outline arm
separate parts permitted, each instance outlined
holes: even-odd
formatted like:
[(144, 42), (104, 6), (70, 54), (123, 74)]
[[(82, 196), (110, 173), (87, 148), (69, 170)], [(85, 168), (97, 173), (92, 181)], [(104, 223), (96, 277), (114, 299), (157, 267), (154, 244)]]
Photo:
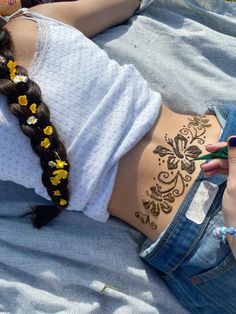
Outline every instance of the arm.
[[(234, 136), (233, 136), (228, 139), (228, 161), (229, 171), (226, 188), (224, 192), (222, 204), (223, 211), (224, 221), (225, 226), (231, 226), (235, 228), (236, 230), (236, 137)], [(230, 247), (235, 258), (236, 260), (236, 234), (232, 235), (227, 235), (227, 239)]]
[[(210, 161), (201, 165), (202, 170), (204, 171), (206, 175), (224, 174), (228, 175), (227, 184), (226, 188), (224, 192), (222, 203), (222, 211), (224, 218), (224, 226), (228, 227), (231, 226), (236, 229), (236, 137), (230, 137), (228, 140), (228, 160), (216, 159)], [(227, 235), (227, 239), (233, 254), (236, 260), (236, 234), (232, 235)], [(225, 142), (222, 142), (206, 146), (207, 151), (211, 152), (215, 151), (226, 144)]]
[(28, 10), (39, 13), (46, 16), (57, 20), (70, 25), (78, 29), (82, 32), (88, 37), (91, 37), (103, 31), (108, 28), (121, 23), (128, 19), (135, 11), (139, 6), (141, 0), (77, 0), (79, 1), (68, 2), (50, 3), (34, 7)]

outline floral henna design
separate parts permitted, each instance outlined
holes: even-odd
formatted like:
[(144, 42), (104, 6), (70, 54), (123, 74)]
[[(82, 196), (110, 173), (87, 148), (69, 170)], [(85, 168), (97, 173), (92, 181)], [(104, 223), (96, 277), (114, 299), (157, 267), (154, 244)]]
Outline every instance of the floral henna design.
[(157, 148), (152, 153), (157, 154), (161, 157), (168, 155), (167, 164), (168, 170), (170, 170), (177, 169), (180, 165), (181, 170), (185, 170), (188, 174), (192, 174), (195, 170), (195, 164), (193, 160), (193, 158), (194, 158), (198, 157), (201, 153), (202, 151), (195, 145), (188, 146), (189, 142), (189, 141), (186, 137), (181, 134), (177, 134), (177, 136), (173, 139), (167, 138), (165, 139), (167, 143), (172, 148), (166, 148), (162, 146), (157, 146)]
[(195, 170), (195, 163), (193, 159), (198, 157), (202, 152), (200, 148), (193, 144), (203, 145), (205, 142), (205, 137), (206, 129), (210, 127), (209, 119), (205, 116), (194, 116), (188, 118), (189, 123), (181, 128), (178, 134), (173, 138), (169, 138), (165, 134), (165, 140), (168, 146), (166, 147), (160, 145), (156, 147), (153, 153), (159, 155), (159, 164), (166, 161), (168, 171), (160, 171), (154, 180), (159, 181), (146, 192), (148, 199), (143, 199), (142, 202), (145, 212), (136, 212), (135, 215), (143, 224), (148, 224), (152, 230), (156, 230), (157, 226), (153, 219), (159, 216), (160, 212), (169, 213), (173, 210), (173, 204), (177, 198), (184, 194), (185, 190), (192, 178), (191, 176)]
[(188, 118), (189, 123), (188, 123), (187, 127), (185, 126), (183, 126), (183, 127), (180, 131), (181, 134), (186, 136), (189, 140), (190, 138), (190, 144), (194, 142), (194, 141), (198, 141), (196, 142), (201, 145), (205, 143), (205, 137), (204, 135), (206, 131), (206, 128), (210, 127), (209, 120), (206, 116), (193, 116)]

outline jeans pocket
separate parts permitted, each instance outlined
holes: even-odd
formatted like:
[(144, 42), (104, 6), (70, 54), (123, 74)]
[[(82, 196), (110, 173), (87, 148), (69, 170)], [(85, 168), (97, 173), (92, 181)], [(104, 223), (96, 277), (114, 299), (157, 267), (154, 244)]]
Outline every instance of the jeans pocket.
[(226, 310), (226, 313), (236, 313), (236, 261), (231, 251), (230, 251), (226, 257), (216, 266), (204, 272), (189, 278), (189, 281), (203, 293), (207, 297), (219, 306), (220, 306)]

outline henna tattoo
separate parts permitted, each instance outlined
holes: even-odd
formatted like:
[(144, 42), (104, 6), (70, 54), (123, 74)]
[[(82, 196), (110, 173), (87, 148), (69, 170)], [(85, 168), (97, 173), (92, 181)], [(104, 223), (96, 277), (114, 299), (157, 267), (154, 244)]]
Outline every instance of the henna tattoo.
[[(201, 145), (205, 143), (205, 136), (203, 136), (205, 134), (207, 128), (211, 126), (211, 124), (209, 124), (209, 119), (208, 119), (204, 116), (193, 116), (189, 118), (188, 119), (189, 122), (187, 126), (188, 127), (184, 126), (180, 131), (180, 133), (186, 136), (187, 136), (188, 139), (190, 139), (190, 144), (194, 142), (194, 141), (198, 141), (196, 142)], [(201, 136), (202, 136), (204, 137), (202, 139)], [(189, 129), (192, 128), (192, 130)]]
[(154, 149), (153, 153), (158, 155), (162, 158), (157, 159), (160, 167), (161, 163), (166, 163), (168, 171), (162, 171), (153, 179), (159, 182), (152, 186), (146, 192), (148, 199), (143, 199), (142, 204), (145, 211), (135, 213), (136, 218), (138, 218), (142, 224), (148, 224), (152, 230), (156, 229), (157, 225), (152, 219), (158, 217), (161, 211), (168, 214), (173, 210), (173, 204), (177, 198), (184, 194), (185, 190), (192, 178), (192, 175), (195, 170), (195, 163), (193, 159), (199, 156), (203, 152), (195, 143), (202, 146), (205, 142), (205, 138), (206, 129), (210, 127), (209, 119), (205, 116), (193, 116), (188, 118), (188, 124), (183, 126), (174, 138), (169, 138), (165, 134), (165, 142), (169, 145), (166, 147), (159, 145)]

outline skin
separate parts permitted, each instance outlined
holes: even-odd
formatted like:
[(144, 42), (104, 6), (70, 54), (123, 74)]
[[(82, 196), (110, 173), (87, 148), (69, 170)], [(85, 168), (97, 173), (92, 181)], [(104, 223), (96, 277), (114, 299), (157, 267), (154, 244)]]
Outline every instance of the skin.
[[(200, 171), (200, 162), (195, 162), (194, 171), (191, 170), (189, 183), (184, 187), (184, 192), (171, 203), (172, 208), (170, 212), (166, 213), (161, 210), (159, 216), (153, 216), (144, 205), (144, 200), (151, 200), (152, 187), (156, 185), (158, 176), (164, 171), (170, 171), (168, 164), (168, 156), (158, 156), (158, 153), (153, 153), (157, 147), (163, 147), (172, 149), (168, 139), (175, 140), (176, 134), (181, 133), (181, 129), (189, 123), (191, 116), (178, 114), (171, 111), (166, 107), (162, 105), (161, 111), (156, 122), (152, 128), (137, 145), (120, 160), (115, 184), (108, 208), (111, 214), (123, 220), (139, 230), (151, 240), (155, 241), (170, 221), (174, 215)], [(71, 25), (83, 32), (87, 37), (91, 37), (110, 27), (123, 22), (133, 14), (139, 5), (139, 1), (135, 0), (81, 0), (73, 2), (64, 2), (41, 5), (30, 9), (30, 10)], [(12, 36), (14, 45), (13, 50), (17, 63), (22, 65), (27, 68), (29, 67), (34, 55), (37, 41), (37, 24), (33, 21), (21, 16), (13, 19), (5, 26), (10, 32)], [(205, 147), (205, 143), (212, 143), (217, 142), (220, 132), (219, 124), (214, 116), (206, 116), (211, 127), (207, 127), (204, 136), (203, 142), (193, 144), (198, 147), (202, 154), (213, 151), (223, 144), (217, 144)], [(230, 171), (235, 171), (235, 176), (231, 176), (231, 180), (224, 195), (223, 204), (226, 208), (224, 212), (226, 224), (234, 222), (236, 227), (236, 215), (232, 209), (236, 201), (233, 191), (234, 179), (236, 176), (235, 164), (233, 169), (229, 167)], [(208, 174), (227, 172), (228, 163), (217, 160), (211, 162), (207, 165), (201, 165), (202, 169)], [(150, 227), (152, 225), (143, 222), (138, 213), (147, 214), (152, 218), (156, 226), (154, 229)], [(231, 239), (230, 245), (234, 253), (236, 250), (234, 240)], [(172, 172), (175, 176), (178, 169)], [(171, 128), (166, 128), (167, 125), (171, 125)], [(166, 185), (165, 184), (161, 186), (162, 190)]]
[[(193, 162), (194, 168), (186, 170), (181, 165), (181, 160), (186, 160), (187, 155), (182, 148), (183, 142), (178, 146), (178, 151), (183, 153), (183, 158), (178, 157), (178, 152), (173, 153), (173, 148), (167, 141), (176, 139), (177, 134), (183, 133), (183, 126), (187, 126), (192, 116), (175, 113), (162, 104), (161, 111), (157, 120), (152, 128), (137, 145), (122, 158), (119, 163), (118, 171), (112, 196), (109, 205), (109, 210), (111, 214), (129, 223), (148, 237), (151, 241), (155, 241), (168, 224), (175, 214), (199, 173), (200, 169), (200, 161)], [(201, 145), (197, 140), (190, 144), (190, 138), (187, 142), (187, 136), (185, 136), (187, 143), (186, 148), (196, 146), (199, 150), (199, 154), (205, 153), (205, 141), (216, 141), (220, 132), (220, 128), (214, 115), (209, 116), (205, 116), (208, 120), (208, 125), (201, 139)], [(168, 193), (162, 193), (167, 199), (157, 200), (161, 198), (155, 194), (157, 184), (161, 187), (161, 191), (169, 190), (172, 197), (169, 202)], [(152, 213), (152, 207), (144, 205), (153, 201), (156, 208), (165, 206), (172, 207), (168, 211), (161, 209), (159, 214)], [(167, 154), (162, 157), (155, 152), (158, 146), (170, 151), (170, 155)], [(168, 162), (168, 156), (173, 156), (174, 162), (178, 162), (178, 166), (174, 169), (170, 169)], [(178, 182), (176, 185), (169, 182), (176, 177)], [(168, 178), (163, 180), (163, 172), (168, 173)], [(182, 184), (181, 176), (188, 179)], [(171, 125), (171, 129), (166, 128), (166, 124)], [(189, 131), (193, 131), (193, 127), (188, 127)]]
[(21, 1), (19, 0), (10, 0), (8, 1), (4, 0), (0, 0), (0, 15), (5, 16), (10, 15), (15, 12), (19, 9), (21, 8)]
[[(201, 166), (202, 170), (204, 170), (205, 174), (205, 175), (210, 176), (217, 174), (227, 175), (228, 173), (229, 163), (228, 165), (228, 160), (222, 159), (216, 158), (218, 159), (213, 159), (211, 160), (207, 163), (203, 163)], [(220, 143), (210, 144), (206, 145), (206, 150), (211, 153), (216, 151), (227, 144), (227, 142), (218, 142)]]
[[(225, 226), (231, 226), (236, 227), (236, 210), (235, 212), (236, 196), (236, 147), (231, 147), (228, 143), (228, 160), (215, 159), (201, 165), (201, 167), (207, 175), (223, 174), (228, 176), (227, 181), (227, 185), (223, 197), (222, 203), (224, 220)], [(213, 144), (205, 146), (208, 152), (213, 152), (217, 150), (223, 146), (227, 145), (226, 141)], [(227, 239), (236, 260), (236, 236), (227, 236)], [(234, 136), (228, 138), (228, 140), (234, 137)]]

